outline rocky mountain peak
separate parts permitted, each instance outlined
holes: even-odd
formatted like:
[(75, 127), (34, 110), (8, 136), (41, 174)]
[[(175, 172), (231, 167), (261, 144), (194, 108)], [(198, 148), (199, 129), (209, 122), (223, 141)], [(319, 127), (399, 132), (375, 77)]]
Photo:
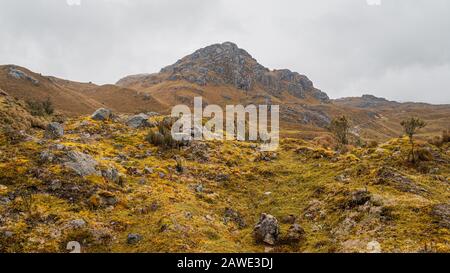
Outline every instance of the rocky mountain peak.
[[(280, 96), (284, 91), (299, 98), (313, 97), (321, 101), (328, 101), (329, 99), (327, 95), (314, 87), (312, 82), (305, 76), (287, 69), (277, 70), (272, 71), (260, 64), (245, 50), (240, 48), (235, 44), (231, 42), (226, 42), (221, 44), (214, 44), (198, 50), (191, 54), (179, 60), (174, 64), (166, 67), (161, 70), (158, 76), (159, 79), (172, 81), (183, 80), (203, 86), (210, 84), (217, 85), (232, 85), (238, 89), (249, 91), (256, 89), (262, 89), (275, 96)], [(137, 80), (144, 81), (148, 81), (148, 85), (154, 83), (156, 75), (144, 77), (128, 77), (119, 81), (118, 84), (129, 83)]]

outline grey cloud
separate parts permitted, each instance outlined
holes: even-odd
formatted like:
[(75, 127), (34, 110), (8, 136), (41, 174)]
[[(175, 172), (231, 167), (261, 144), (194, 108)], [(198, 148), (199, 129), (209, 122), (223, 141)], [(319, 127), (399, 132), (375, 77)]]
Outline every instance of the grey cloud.
[(12, 63), (25, 66), (42, 73), (82, 81), (93, 81), (99, 83), (112, 83), (125, 75), (146, 72), (154, 72), (199, 48), (215, 42), (233, 41), (253, 55), (262, 64), (271, 68), (288, 68), (307, 75), (323, 90), (333, 97), (338, 97), (368, 93), (404, 101), (415, 100), (436, 103), (450, 103), (450, 34), (450, 2), (446, 0), (382, 0), (382, 5), (378, 7), (367, 6), (366, 0), (246, 0), (81, 0), (81, 6), (68, 6), (65, 0), (2, 0), (0, 6), (0, 63)]

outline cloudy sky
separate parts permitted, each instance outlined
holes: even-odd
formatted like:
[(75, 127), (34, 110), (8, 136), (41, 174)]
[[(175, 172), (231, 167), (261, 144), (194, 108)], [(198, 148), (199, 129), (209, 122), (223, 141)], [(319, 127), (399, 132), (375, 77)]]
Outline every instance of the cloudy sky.
[[(92, 81), (96, 83), (113, 83), (122, 77), (130, 74), (154, 72), (199, 48), (218, 42), (233, 41), (246, 50), (262, 64), (272, 69), (288, 68), (308, 76), (317, 86), (334, 98), (369, 93), (401, 101), (421, 101), (435, 103), (450, 103), (450, 1), (444, 0), (223, 0), (0, 0), (0, 64), (17, 64), (41, 73), (79, 81)], [(367, 4), (380, 1), (382, 5)]]

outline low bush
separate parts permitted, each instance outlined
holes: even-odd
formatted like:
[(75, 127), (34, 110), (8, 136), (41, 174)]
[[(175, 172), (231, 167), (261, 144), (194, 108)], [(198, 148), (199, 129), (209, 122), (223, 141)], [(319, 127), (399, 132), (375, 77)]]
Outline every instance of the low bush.
[(27, 102), (28, 108), (30, 112), (33, 116), (40, 116), (51, 115), (54, 113), (54, 109), (53, 104), (49, 98), (44, 101), (40, 101), (28, 100)]

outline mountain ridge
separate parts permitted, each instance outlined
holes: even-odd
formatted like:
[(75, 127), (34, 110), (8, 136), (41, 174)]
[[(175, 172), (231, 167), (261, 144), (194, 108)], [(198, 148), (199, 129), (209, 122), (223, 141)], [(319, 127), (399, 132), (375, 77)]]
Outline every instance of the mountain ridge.
[(209, 84), (218, 85), (231, 85), (238, 89), (245, 91), (251, 91), (258, 88), (267, 91), (270, 95), (277, 96), (286, 91), (290, 94), (301, 99), (305, 99), (308, 95), (320, 101), (325, 102), (330, 101), (327, 94), (315, 88), (312, 82), (305, 76), (287, 69), (271, 70), (258, 63), (248, 52), (231, 42), (226, 42), (221, 44), (214, 44), (200, 49), (191, 54), (184, 57), (173, 64), (162, 68), (159, 73), (151, 74), (141, 74), (128, 76), (119, 80), (116, 84), (123, 87), (135, 86), (137, 81), (143, 81), (147, 87), (165, 80), (173, 81), (182, 80), (202, 86)]

